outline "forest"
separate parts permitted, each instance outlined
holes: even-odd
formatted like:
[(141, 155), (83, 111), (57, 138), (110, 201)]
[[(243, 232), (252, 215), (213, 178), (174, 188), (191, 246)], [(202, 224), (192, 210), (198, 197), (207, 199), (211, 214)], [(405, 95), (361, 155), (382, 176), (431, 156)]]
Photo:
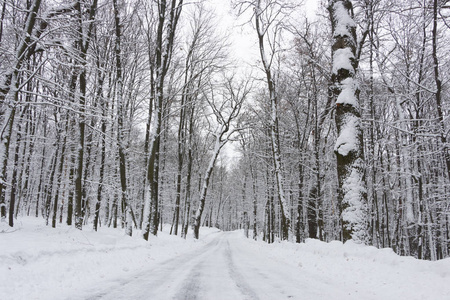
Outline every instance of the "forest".
[[(0, 0), (0, 218), (11, 227), (24, 216), (38, 217), (50, 228), (65, 224), (81, 230), (112, 227), (131, 235), (135, 230), (145, 240), (157, 235), (163, 224), (170, 224), (170, 234), (185, 238), (189, 231), (198, 239), (202, 226), (215, 227), (225, 231), (243, 229), (248, 237), (272, 243), (283, 239), (302, 244), (306, 239), (352, 241), (381, 248), (391, 248), (398, 254), (429, 260), (439, 260), (450, 256), (450, 146), (449, 142), (450, 4), (448, 0), (317, 0), (315, 18), (306, 17), (311, 8), (300, 1), (278, 0), (232, 0), (228, 1), (156, 0)], [(253, 55), (242, 60), (236, 53), (236, 34), (244, 30), (253, 47), (239, 50)], [(233, 27), (223, 21), (224, 13), (235, 21)]]

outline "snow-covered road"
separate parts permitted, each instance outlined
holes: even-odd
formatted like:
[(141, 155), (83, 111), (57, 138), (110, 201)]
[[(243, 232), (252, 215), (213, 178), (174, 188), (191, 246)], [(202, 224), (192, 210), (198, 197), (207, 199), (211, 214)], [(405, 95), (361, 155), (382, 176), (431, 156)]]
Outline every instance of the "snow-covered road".
[[(408, 290), (403, 289), (404, 282), (412, 279), (416, 281), (419, 274), (410, 274), (406, 276), (406, 270), (399, 268), (392, 282), (386, 283), (393, 276), (383, 267), (380, 271), (376, 266), (370, 275), (370, 264), (363, 266), (349, 254), (350, 258), (341, 257), (341, 253), (337, 251), (333, 261), (328, 262), (329, 273), (320, 262), (301, 262), (297, 256), (291, 258), (267, 247), (259, 247), (267, 245), (244, 239), (241, 232), (214, 232), (214, 238), (202, 247), (157, 264), (127, 278), (103, 284), (101, 290), (97, 285), (93, 290), (88, 290), (85, 299), (214, 299), (222, 300), (241, 299), (391, 299), (407, 299), (413, 293), (412, 299), (430, 299), (428, 281), (409, 282)], [(332, 251), (324, 257), (324, 263), (333, 258)], [(435, 290), (433, 298), (440, 294)], [(315, 258), (320, 259), (320, 251)], [(445, 292), (442, 297), (436, 299), (445, 299)]]
[[(222, 232), (216, 234), (215, 238), (200, 249), (190, 252), (160, 263), (146, 270), (133, 275), (128, 278), (111, 282), (99, 291), (99, 286), (87, 292), (86, 299), (289, 299), (315, 299), (316, 295), (311, 295), (311, 289), (306, 284), (310, 281), (300, 269), (283, 263), (271, 261), (271, 258), (263, 254), (253, 252), (242, 243), (242, 239), (233, 232)], [(321, 285), (319, 277), (313, 286)], [(305, 295), (305, 291), (309, 291), (309, 295)], [(330, 299), (335, 295), (334, 290)]]
[(221, 232), (216, 234), (215, 238), (201, 248), (160, 263), (148, 270), (135, 274), (130, 278), (113, 282), (101, 291), (92, 291), (92, 295), (85, 297), (89, 299), (276, 299), (299, 298), (294, 295), (302, 295), (301, 286), (296, 287), (292, 282), (299, 272), (290, 266), (268, 263), (270, 258), (250, 252), (242, 244), (242, 240), (234, 233)]
[(214, 239), (199, 249), (188, 253), (184, 253), (174, 258), (157, 264), (148, 269), (135, 274), (129, 278), (113, 282), (101, 291), (92, 291), (92, 296), (88, 296), (87, 299), (257, 299), (258, 297), (252, 289), (246, 286), (242, 276), (233, 261), (234, 251), (231, 250), (230, 241), (233, 235), (229, 233), (217, 233)]

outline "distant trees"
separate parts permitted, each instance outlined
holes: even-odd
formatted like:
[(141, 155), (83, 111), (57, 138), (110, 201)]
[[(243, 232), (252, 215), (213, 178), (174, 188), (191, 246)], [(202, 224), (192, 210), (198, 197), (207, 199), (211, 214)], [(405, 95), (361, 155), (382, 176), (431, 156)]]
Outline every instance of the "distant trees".
[(233, 138), (234, 133), (242, 129), (236, 126), (235, 122), (238, 117), (244, 102), (250, 91), (250, 86), (248, 80), (236, 85), (232, 77), (222, 79), (224, 82), (223, 86), (217, 85), (212, 85), (210, 89), (204, 94), (205, 99), (208, 103), (213, 113), (217, 125), (213, 125), (213, 138), (214, 142), (210, 160), (205, 172), (200, 191), (198, 208), (195, 215), (193, 228), (194, 232), (194, 237), (198, 239), (202, 213), (204, 209), (209, 182), (218, 157), (223, 146)]
[[(440, 133), (446, 121), (439, 121), (439, 83), (442, 79), (443, 66), (439, 58), (444, 59), (446, 46), (437, 47), (439, 38), (448, 35), (447, 17), (438, 11), (444, 7), (436, 3), (403, 6), (383, 1), (352, 1), (338, 1), (345, 11), (337, 15), (332, 13), (336, 1), (330, 1), (330, 20), (335, 32), (325, 33), (322, 20), (296, 27), (293, 51), (284, 57), (279, 66), (281, 82), (278, 86), (280, 139), (283, 166), (291, 166), (283, 171), (290, 201), (298, 199), (297, 212), (291, 211), (291, 219), (297, 218), (296, 240), (301, 241), (306, 236), (327, 240), (352, 238), (381, 247), (391, 246), (399, 253), (413, 255), (419, 258), (437, 259), (448, 254), (448, 241), (447, 218), (442, 219), (440, 206), (448, 202), (445, 150), (445, 143)], [(260, 214), (259, 219), (266, 224), (265, 228), (274, 232), (264, 232), (268, 242), (272, 241), (271, 233), (282, 237), (280, 208), (270, 202), (274, 182), (259, 180), (257, 190), (259, 205), (266, 207), (266, 215)], [(267, 139), (267, 107), (259, 105), (248, 110), (255, 129), (247, 140), (265, 140), (256, 149), (242, 146), (243, 158), (253, 157), (263, 161)], [(333, 144), (333, 140), (345, 141), (342, 135), (349, 118), (348, 112), (358, 120), (353, 136), (358, 150), (353, 155), (354, 167), (344, 167), (347, 159), (339, 158), (337, 172), (333, 150), (350, 144), (346, 143)], [(347, 192), (353, 191), (344, 182), (348, 169), (356, 173), (354, 200), (349, 207), (344, 199)], [(356, 83), (347, 97), (359, 98), (354, 107), (344, 103), (342, 80)], [(258, 177), (271, 173), (261, 164), (256, 164)], [(338, 20), (348, 21), (347, 26), (335, 28)], [(358, 218), (347, 219), (351, 210)], [(268, 197), (266, 201), (261, 198), (264, 188)], [(348, 54), (346, 61), (336, 50)], [(339, 34), (339, 30), (350, 30), (344, 35)], [(341, 226), (340, 202), (344, 227)], [(337, 122), (337, 129), (333, 123), (333, 115)], [(293, 164), (299, 172), (293, 173)], [(341, 68), (344, 63), (349, 68)]]
[(280, 59), (282, 46), (281, 45), (282, 32), (287, 25), (288, 11), (294, 7), (280, 1), (266, 1), (258, 0), (249, 2), (241, 2), (236, 5), (239, 7), (239, 13), (244, 13), (249, 7), (253, 12), (252, 19), (255, 25), (255, 29), (258, 41), (258, 46), (261, 62), (266, 79), (269, 105), (267, 105), (269, 112), (267, 116), (269, 121), (268, 125), (270, 134), (271, 148), (273, 163), (273, 174), (276, 185), (277, 196), (281, 210), (282, 235), (281, 239), (288, 239), (292, 233), (291, 226), (291, 220), (289, 210), (289, 205), (286, 199), (284, 183), (284, 174), (282, 168), (282, 155), (280, 147), (279, 120), (279, 97), (277, 89), (279, 77), (277, 67)]
[[(169, 223), (171, 232), (186, 238), (191, 225), (197, 238), (201, 226), (216, 226), (225, 230), (242, 229), (254, 238), (269, 242), (291, 238), (301, 243), (307, 238), (317, 238), (324, 241), (352, 239), (379, 247), (391, 247), (399, 254), (434, 260), (450, 256), (448, 113), (449, 35), (448, 4), (444, 1), (408, 1), (400, 3), (381, 0), (331, 0), (313, 22), (302, 17), (302, 6), (285, 1), (234, 1), (236, 12), (248, 21), (256, 54), (244, 73), (229, 54), (231, 40), (215, 21), (219, 17), (207, 2), (161, 1), (84, 0), (55, 2), (45, 0), (23, 1), (0, 1), (0, 218), (12, 226), (21, 215), (34, 215), (53, 227), (63, 222), (80, 229), (92, 222), (95, 231), (103, 226), (122, 227), (129, 236), (134, 226), (146, 240)], [(236, 157), (231, 161), (222, 150), (226, 143)]]
[[(448, 242), (444, 242), (445, 246), (438, 250), (437, 244), (442, 244), (442, 237), (448, 235), (443, 230), (439, 206), (447, 202), (448, 194), (445, 187), (448, 179), (445, 155), (440, 131), (446, 122), (439, 122), (439, 112), (436, 98), (438, 91), (435, 79), (435, 60), (433, 56), (433, 28), (441, 28), (442, 37), (449, 33), (445, 30), (446, 17), (442, 16), (440, 26), (433, 21), (434, 3), (417, 5), (409, 1), (401, 11), (395, 12), (399, 7), (393, 3), (375, 2), (375, 8), (382, 10), (388, 8), (393, 11), (389, 18), (382, 18), (382, 14), (375, 14), (378, 26), (374, 27), (373, 39), (374, 51), (374, 64), (381, 72), (382, 77), (374, 79), (374, 103), (378, 99), (385, 101), (385, 105), (376, 105), (375, 109), (380, 109), (383, 116), (380, 121), (375, 123), (375, 128), (379, 131), (380, 151), (377, 157), (387, 172), (379, 176), (383, 179), (374, 194), (379, 199), (380, 194), (385, 202), (379, 202), (376, 212), (382, 216), (381, 225), (374, 225), (377, 245), (387, 245), (392, 247), (399, 253), (435, 259), (448, 249)], [(441, 58), (447, 47), (442, 45)], [(400, 27), (404, 30), (393, 30)]]
[(169, 4), (166, 0), (157, 1), (157, 12), (156, 35), (153, 62), (151, 62), (152, 74), (151, 81), (152, 91), (150, 96), (152, 100), (150, 103), (152, 112), (149, 115), (149, 129), (150, 131), (148, 151), (149, 154), (146, 178), (143, 224), (143, 235), (144, 239), (148, 239), (149, 234), (157, 235), (159, 220), (158, 197), (161, 139), (163, 115), (167, 117), (164, 110), (167, 99), (164, 92), (166, 87), (166, 78), (172, 59), (177, 27), (183, 6), (183, 0), (172, 0)]

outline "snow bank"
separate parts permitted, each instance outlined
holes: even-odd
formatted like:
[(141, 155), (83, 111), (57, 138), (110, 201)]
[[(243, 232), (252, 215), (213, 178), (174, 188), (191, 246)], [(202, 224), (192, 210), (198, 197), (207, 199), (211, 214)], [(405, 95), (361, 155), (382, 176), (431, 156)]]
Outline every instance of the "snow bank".
[[(421, 299), (446, 300), (450, 299), (450, 258), (433, 262), (429, 261), (418, 260), (412, 257), (403, 257), (396, 254), (389, 248), (381, 249), (356, 243), (351, 240), (344, 244), (337, 241), (327, 243), (312, 239), (307, 239), (305, 243), (299, 244), (288, 242), (280, 242), (268, 245), (262, 242), (257, 242), (245, 239), (242, 234), (241, 239), (251, 247), (253, 252), (263, 255), (268, 255), (273, 262), (278, 265), (289, 264), (302, 270), (307, 278), (311, 278), (312, 282), (319, 281), (325, 285), (327, 289), (336, 291), (333, 299), (345, 299), (366, 300), (375, 299), (384, 300), (388, 299), (405, 300)], [(319, 295), (314, 299), (328, 299)], [(318, 286), (311, 286), (312, 290)]]

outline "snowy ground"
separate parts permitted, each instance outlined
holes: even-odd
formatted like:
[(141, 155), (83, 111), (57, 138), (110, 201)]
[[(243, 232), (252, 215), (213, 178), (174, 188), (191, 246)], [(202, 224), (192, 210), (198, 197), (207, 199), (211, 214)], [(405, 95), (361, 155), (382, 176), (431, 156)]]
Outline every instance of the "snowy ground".
[(198, 242), (190, 237), (186, 240), (163, 233), (146, 243), (137, 236), (131, 238), (123, 235), (123, 231), (103, 228), (97, 233), (87, 228), (83, 231), (63, 226), (55, 229), (44, 226), (42, 219), (26, 218), (19, 221), (17, 227), (12, 230), (4, 223), (0, 225), (0, 299), (213, 299), (421, 299), (450, 300), (450, 259), (435, 262), (421, 261), (408, 257), (399, 257), (389, 249), (382, 250), (350, 243), (343, 244), (338, 242), (325, 243), (309, 239), (305, 244), (277, 243), (269, 245), (244, 238), (242, 231), (232, 232), (220, 232), (214, 229), (202, 228), (200, 232), (201, 238)]

